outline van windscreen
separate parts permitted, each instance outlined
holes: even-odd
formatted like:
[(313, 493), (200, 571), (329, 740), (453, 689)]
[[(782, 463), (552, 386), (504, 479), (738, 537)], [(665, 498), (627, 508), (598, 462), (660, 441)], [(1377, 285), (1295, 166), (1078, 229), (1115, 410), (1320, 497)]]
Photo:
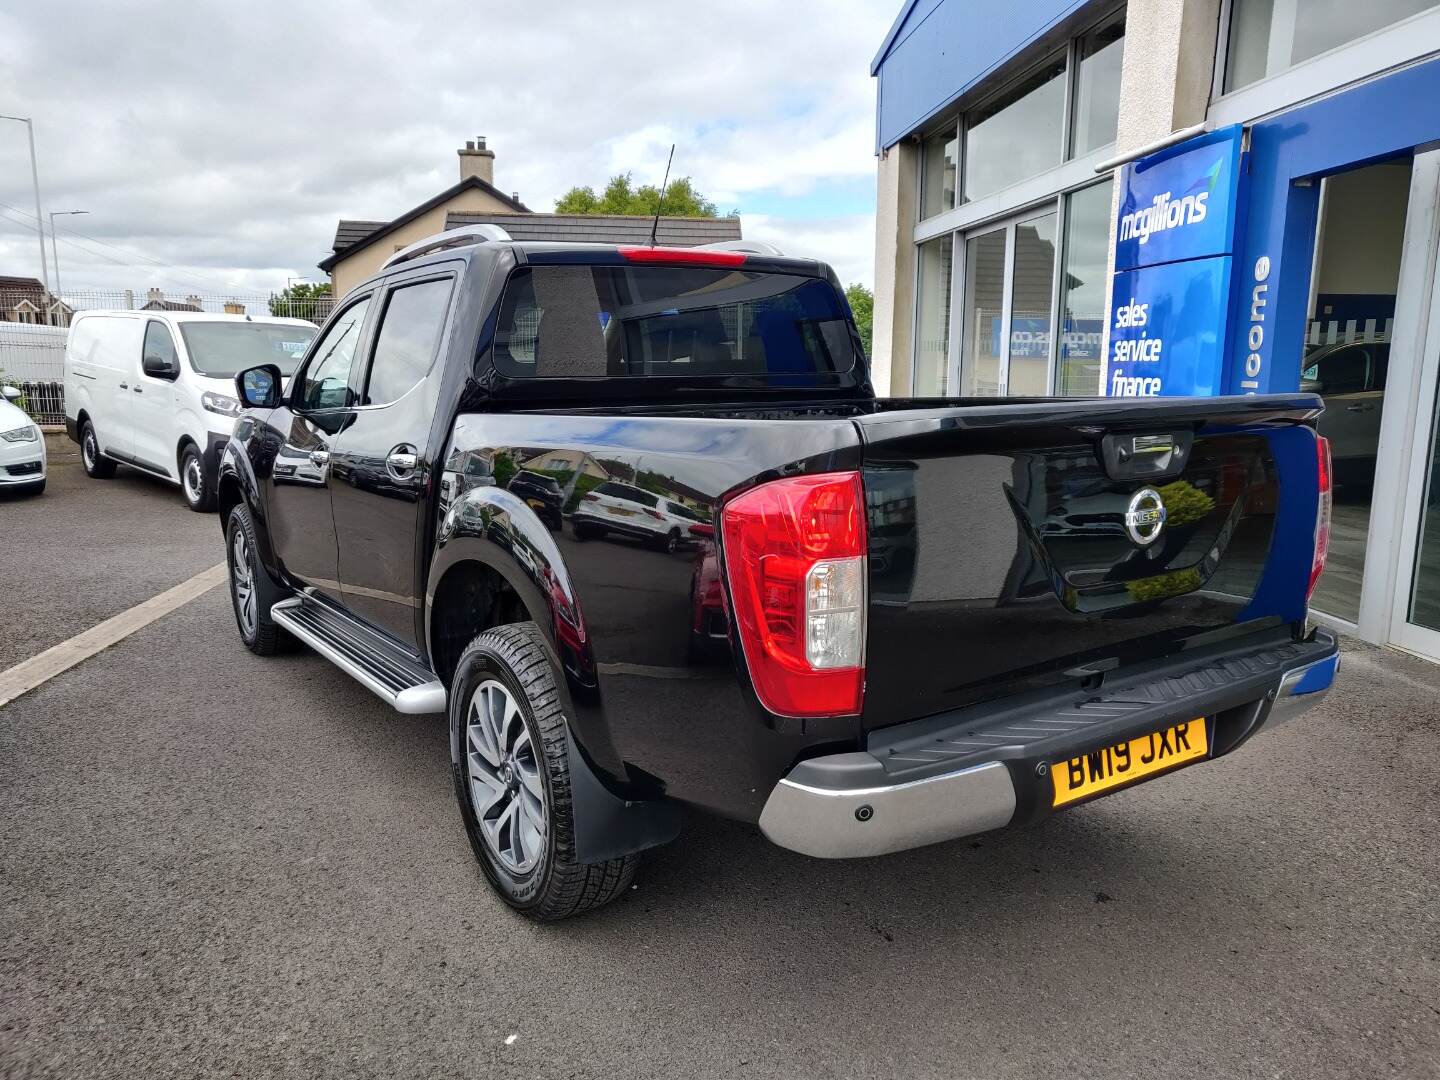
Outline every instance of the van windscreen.
[(562, 379), (655, 376), (781, 376), (788, 385), (803, 384), (805, 375), (843, 374), (855, 368), (855, 348), (843, 302), (831, 282), (803, 275), (705, 267), (543, 265), (518, 268), (506, 284), (497, 330), (493, 364), (501, 374), (512, 377)]
[(238, 321), (186, 321), (179, 322), (192, 366), (198, 375), (228, 379), (250, 367), (265, 364), (277, 365), (284, 377), (292, 375), (319, 328), (312, 326)]

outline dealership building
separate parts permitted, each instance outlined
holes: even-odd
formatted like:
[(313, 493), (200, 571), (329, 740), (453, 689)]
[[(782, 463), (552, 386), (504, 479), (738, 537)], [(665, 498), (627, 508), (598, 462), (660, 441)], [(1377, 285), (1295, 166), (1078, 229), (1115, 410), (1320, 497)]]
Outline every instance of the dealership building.
[(1332, 440), (1337, 484), (1331, 559), (1313, 603), (1318, 613), (1354, 634), (1440, 660), (1440, 449), (1437, 444), (1437, 374), (1440, 364), (1440, 4), (1422, 0), (1088, 0), (908, 0), (876, 54), (878, 187), (873, 366), (879, 392), (900, 396), (1239, 394), (1314, 390), (1327, 400), (1321, 430)]

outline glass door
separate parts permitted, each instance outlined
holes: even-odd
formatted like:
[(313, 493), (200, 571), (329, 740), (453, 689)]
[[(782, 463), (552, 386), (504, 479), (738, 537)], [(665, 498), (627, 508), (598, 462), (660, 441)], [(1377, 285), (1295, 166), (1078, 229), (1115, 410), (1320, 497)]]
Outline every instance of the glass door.
[(965, 251), (959, 350), (961, 394), (966, 396), (1047, 395), (1052, 382), (1050, 367), (1054, 326), (1057, 213), (1053, 209), (1016, 219), (964, 237)]
[(1390, 637), (1392, 643), (1440, 662), (1440, 234), (1440, 150), (1417, 156), (1417, 180), (1429, 179), (1431, 249), (1427, 261), (1429, 294), (1421, 306), (1423, 325), (1415, 336), (1420, 367), (1412, 382), (1418, 390), (1407, 474), (1400, 488), (1403, 511), (1400, 518)]

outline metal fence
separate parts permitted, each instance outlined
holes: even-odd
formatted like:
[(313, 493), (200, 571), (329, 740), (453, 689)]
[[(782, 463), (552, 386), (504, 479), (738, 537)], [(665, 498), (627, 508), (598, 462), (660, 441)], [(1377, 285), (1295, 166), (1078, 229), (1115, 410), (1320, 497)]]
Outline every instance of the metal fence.
[(298, 318), (320, 324), (334, 307), (334, 300), (327, 297), (292, 300), (261, 294), (165, 294), (159, 290), (65, 291), (62, 297), (43, 297), (38, 290), (0, 289), (0, 383), (17, 387), (25, 394), (21, 405), (40, 424), (63, 424), (65, 418), (63, 394), (63, 357), (69, 323), (78, 312), (95, 310), (170, 311)]

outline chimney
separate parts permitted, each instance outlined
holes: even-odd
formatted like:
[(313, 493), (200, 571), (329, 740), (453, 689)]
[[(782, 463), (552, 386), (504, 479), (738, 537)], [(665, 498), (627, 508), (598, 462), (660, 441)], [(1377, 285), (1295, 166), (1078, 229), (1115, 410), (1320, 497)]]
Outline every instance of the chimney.
[(487, 149), (484, 136), (480, 136), (472, 141), (467, 140), (465, 147), (459, 150), (460, 180), (465, 180), (471, 177), (477, 177), (486, 183), (493, 185), (494, 161), (494, 152)]
[(225, 314), (236, 315), (243, 315), (247, 312), (244, 304), (235, 300), (226, 300), (223, 306), (223, 310)]
[(159, 288), (153, 287), (147, 290), (147, 302), (163, 302), (164, 298), (163, 293)]
[(203, 303), (200, 297), (194, 293), (186, 297), (186, 303), (198, 310), (202, 309)]

